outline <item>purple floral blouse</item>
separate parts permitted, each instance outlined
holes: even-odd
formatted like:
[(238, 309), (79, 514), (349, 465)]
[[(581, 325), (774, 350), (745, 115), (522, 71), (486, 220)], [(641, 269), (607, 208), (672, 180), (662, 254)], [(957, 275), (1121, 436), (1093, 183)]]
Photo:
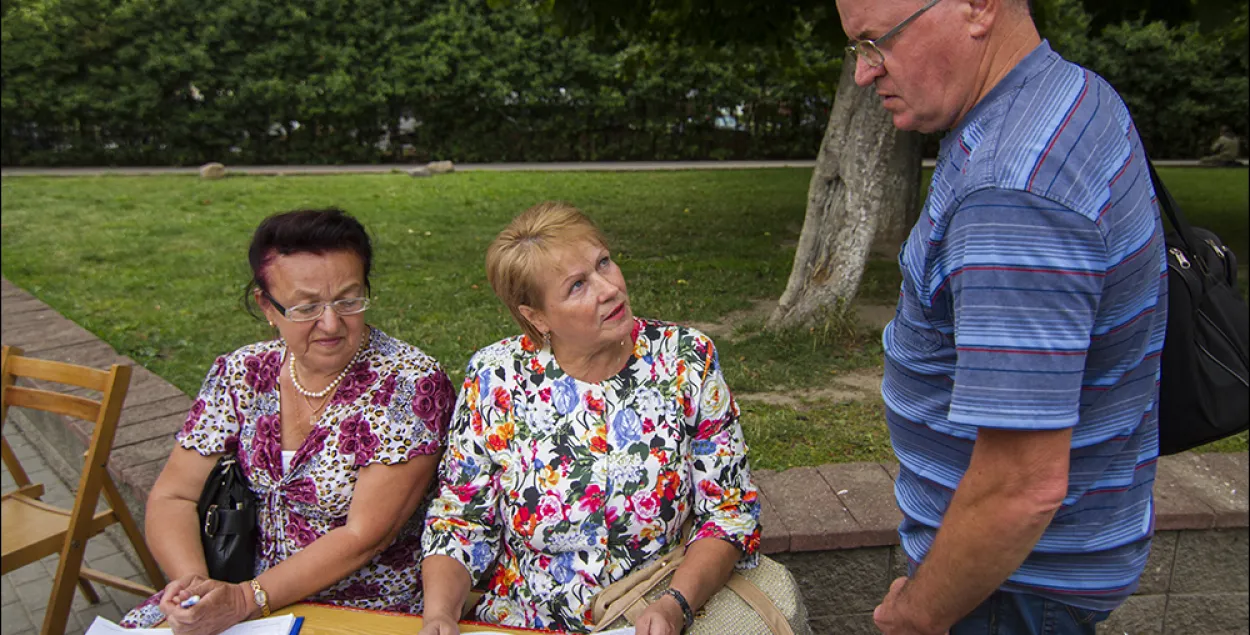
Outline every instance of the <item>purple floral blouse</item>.
[[(416, 456), (439, 453), (443, 448), (456, 395), (450, 381), (436, 361), (420, 350), (370, 327), (368, 348), (344, 378), (319, 421), (292, 458), (289, 471), (284, 470), (281, 456), (278, 378), (286, 349), (282, 340), (257, 343), (216, 359), (177, 438), (182, 447), (207, 455), (236, 451), (257, 501), (259, 533), (256, 575), (274, 566), (333, 529), (345, 525), (358, 470), (370, 464), (398, 465)], [(421, 537), (427, 500), (407, 522), (392, 544), (364, 567), (308, 600), (358, 608), (417, 613), (421, 610)], [(156, 606), (159, 594), (125, 616), (123, 626), (145, 627), (164, 619)]]

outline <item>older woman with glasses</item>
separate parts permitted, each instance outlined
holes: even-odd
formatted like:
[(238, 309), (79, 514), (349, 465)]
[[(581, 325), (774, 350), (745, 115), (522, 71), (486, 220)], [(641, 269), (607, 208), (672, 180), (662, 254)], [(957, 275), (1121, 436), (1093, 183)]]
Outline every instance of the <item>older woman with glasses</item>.
[[(421, 609), (420, 545), (426, 499), (441, 455), (454, 399), (453, 387), (436, 361), (416, 348), (367, 325), (363, 314), (369, 307), (371, 243), (361, 224), (339, 209), (297, 211), (268, 217), (256, 230), (248, 253), (253, 276), (245, 298), (254, 301), (280, 337), (247, 346), (215, 360), (147, 504), (147, 541), (172, 583), (123, 618), (126, 626), (148, 626), (165, 619), (176, 634), (213, 635), (241, 621), (305, 599), (346, 606), (416, 613)], [(209, 579), (196, 505), (212, 468), (223, 455), (236, 455), (257, 504), (255, 577), (239, 583)]]

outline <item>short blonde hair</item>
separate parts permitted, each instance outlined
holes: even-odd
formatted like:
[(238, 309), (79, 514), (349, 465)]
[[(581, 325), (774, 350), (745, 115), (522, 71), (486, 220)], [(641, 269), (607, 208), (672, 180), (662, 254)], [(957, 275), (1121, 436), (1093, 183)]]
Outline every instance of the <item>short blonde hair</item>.
[(513, 219), (509, 225), (497, 235), (488, 248), (486, 255), (486, 272), (488, 281), (497, 297), (506, 305), (516, 322), (535, 343), (543, 342), (543, 334), (521, 314), (519, 307), (523, 305), (543, 309), (542, 292), (538, 285), (538, 272), (550, 263), (551, 254), (556, 250), (586, 242), (607, 248), (607, 241), (596, 225), (582, 212), (570, 204), (554, 201), (547, 201), (533, 206)]

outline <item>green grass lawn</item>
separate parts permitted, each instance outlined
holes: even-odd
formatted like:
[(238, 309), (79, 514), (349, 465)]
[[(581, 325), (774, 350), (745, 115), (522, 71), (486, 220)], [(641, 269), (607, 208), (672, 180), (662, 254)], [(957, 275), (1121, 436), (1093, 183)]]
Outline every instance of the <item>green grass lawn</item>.
[[(484, 281), (483, 256), (487, 243), (516, 213), (543, 199), (564, 199), (581, 207), (606, 230), (626, 276), (637, 315), (673, 320), (713, 322), (759, 298), (778, 298), (784, 289), (803, 216), (810, 169), (613, 173), (461, 173), (424, 180), (395, 175), (242, 177), (206, 182), (194, 177), (5, 178), (0, 185), (3, 275), (191, 395), (196, 391), (214, 356), (268, 336), (268, 328), (242, 311), (239, 301), (247, 278), (246, 247), (254, 226), (269, 213), (303, 207), (340, 206), (360, 218), (375, 241), (374, 304), (368, 315), (370, 323), (433, 354), (458, 379), (472, 351), (518, 330)], [(740, 393), (821, 386), (835, 373), (881, 365), (878, 334), (839, 323), (781, 334), (762, 333), (758, 319), (718, 342), (730, 385)], [(775, 468), (835, 461), (884, 459), (891, 455), (879, 403), (816, 404), (804, 409), (743, 402), (744, 422), (756, 466)], [(1247, 260), (1247, 170), (1163, 170), (1164, 177), (1194, 223), (1218, 231), (1244, 264)], [(892, 262), (871, 262), (863, 284), (865, 301), (894, 302), (899, 276)]]

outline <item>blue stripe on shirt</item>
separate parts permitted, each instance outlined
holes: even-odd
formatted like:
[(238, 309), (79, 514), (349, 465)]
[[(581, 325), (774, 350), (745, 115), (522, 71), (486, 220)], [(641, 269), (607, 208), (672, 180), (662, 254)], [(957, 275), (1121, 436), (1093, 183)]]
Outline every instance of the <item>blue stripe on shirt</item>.
[(1156, 400), (1166, 313), (1166, 264), (1161, 223), (1141, 144), (1122, 101), (1101, 78), (1058, 57), (1044, 42), (992, 90), (944, 141), (923, 213), (898, 259), (904, 276), (898, 313), (882, 334), (887, 358), (882, 389), (892, 441), (901, 466), (895, 492), (906, 519), (899, 530), (909, 558), (920, 562), (926, 553), (968, 464), (978, 427), (1030, 430), (1072, 428), (1071, 470), (1065, 503), (1026, 561), (1003, 585), (1098, 611), (1113, 608), (1133, 591), (1144, 564), (1153, 527), (1151, 490), (1157, 453)]

